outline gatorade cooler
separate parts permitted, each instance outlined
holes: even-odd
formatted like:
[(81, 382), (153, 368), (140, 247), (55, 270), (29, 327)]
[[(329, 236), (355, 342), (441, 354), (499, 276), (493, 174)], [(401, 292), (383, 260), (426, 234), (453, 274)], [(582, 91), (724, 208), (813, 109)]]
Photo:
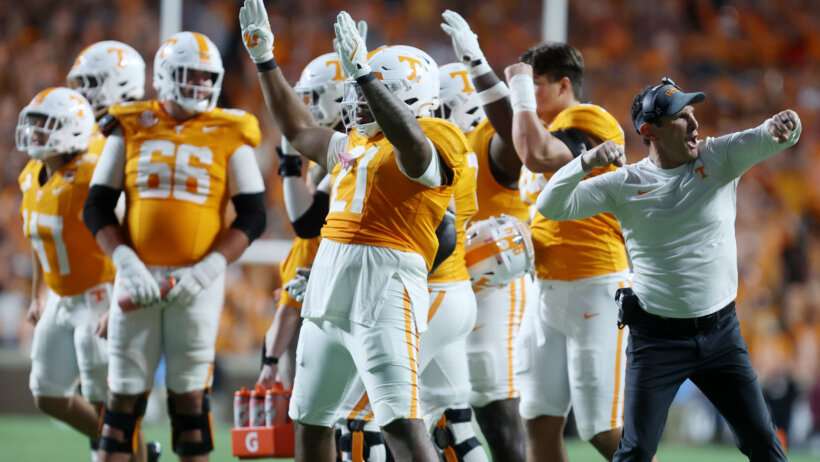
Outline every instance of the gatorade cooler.
[(232, 455), (241, 459), (280, 458), (290, 458), (294, 456), (294, 431), (293, 422), (287, 414), (292, 390), (283, 390), (281, 383), (277, 383), (268, 391), (263, 390), (263, 394), (267, 399), (267, 419), (272, 425), (237, 427), (232, 428), (231, 435)]

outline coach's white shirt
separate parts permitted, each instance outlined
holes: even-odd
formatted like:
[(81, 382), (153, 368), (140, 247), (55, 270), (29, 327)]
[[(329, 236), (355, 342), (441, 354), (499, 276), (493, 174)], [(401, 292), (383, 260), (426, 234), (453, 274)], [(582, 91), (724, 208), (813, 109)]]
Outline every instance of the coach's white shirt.
[(583, 171), (580, 156), (558, 170), (538, 197), (537, 208), (546, 218), (559, 221), (580, 219), (607, 212), (614, 214), (620, 223), (634, 271), (633, 288), (645, 310), (651, 313), (671, 318), (689, 318), (707, 315), (719, 310), (737, 297), (737, 254), (734, 225), (736, 214), (736, 194), (739, 177), (754, 164), (796, 143), (801, 131), (800, 126), (786, 143), (778, 144), (766, 130), (768, 121), (756, 128), (698, 142), (699, 158), (674, 169), (660, 169), (647, 158), (605, 174), (581, 181), (588, 173)]

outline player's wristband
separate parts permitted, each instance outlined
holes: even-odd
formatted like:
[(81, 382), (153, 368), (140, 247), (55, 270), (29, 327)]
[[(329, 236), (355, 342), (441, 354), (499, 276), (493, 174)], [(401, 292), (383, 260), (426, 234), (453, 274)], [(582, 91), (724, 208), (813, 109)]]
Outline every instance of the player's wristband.
[(512, 108), (514, 114), (519, 112), (528, 111), (536, 112), (537, 104), (535, 96), (534, 83), (532, 77), (523, 74), (519, 74), (511, 77), (509, 88)]
[(302, 161), (301, 156), (295, 155), (285, 155), (280, 147), (276, 148), (279, 158), (279, 165), (278, 172), (280, 176), (284, 177), (297, 176), (301, 176), (302, 172)]
[(499, 81), (498, 83), (491, 87), (477, 93), (478, 98), (482, 105), (487, 105), (493, 103), (506, 97), (510, 94), (509, 88), (507, 86), (503, 81)]
[(264, 72), (277, 68), (278, 66), (273, 57), (269, 60), (261, 63), (256, 63), (256, 65), (258, 72)]
[(370, 72), (357, 78), (356, 79), (357, 84), (361, 86), (372, 81), (376, 79), (376, 75), (372, 72)]
[(474, 78), (485, 74), (492, 71), (492, 69), (487, 62), (486, 58), (483, 57), (467, 62), (468, 72), (471, 78)]

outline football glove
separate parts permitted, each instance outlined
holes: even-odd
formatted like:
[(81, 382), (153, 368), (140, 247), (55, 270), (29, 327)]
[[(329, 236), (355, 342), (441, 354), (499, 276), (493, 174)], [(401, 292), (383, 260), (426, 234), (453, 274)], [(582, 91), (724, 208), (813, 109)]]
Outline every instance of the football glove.
[(164, 300), (170, 304), (186, 305), (190, 304), (201, 291), (212, 284), (215, 279), (226, 270), (227, 262), (225, 258), (220, 252), (214, 251), (209, 254), (197, 263), (191, 266), (176, 270), (172, 274), (178, 281), (166, 296)]
[[(367, 50), (365, 42), (353, 20), (347, 12), (341, 11), (337, 17), (337, 21), (334, 25), (337, 44), (337, 53), (339, 56), (342, 67), (345, 73), (354, 79), (361, 77), (370, 73), (371, 68), (367, 61)], [(363, 28), (366, 33), (366, 26)]]
[(292, 279), (285, 284), (284, 288), (292, 298), (298, 302), (302, 302), (303, 301), (310, 273), (310, 268), (301, 267), (296, 269), (297, 276)]
[(273, 50), (274, 36), (271, 30), (267, 14), (262, 0), (245, 0), (244, 5), (240, 10), (239, 16), (243, 42), (247, 50), (254, 62), (258, 64), (267, 62), (273, 59)]
[[(443, 31), (451, 37), (453, 48), (458, 59), (462, 61), (470, 71), (486, 63), (484, 55), (479, 46), (477, 35), (471, 30), (469, 25), (463, 17), (454, 11), (446, 10), (442, 15), (445, 23), (440, 24)], [(487, 70), (490, 70), (487, 64)]]
[(122, 284), (124, 291), (130, 294), (132, 301), (141, 306), (149, 306), (157, 303), (160, 299), (160, 288), (158, 282), (133, 250), (128, 246), (123, 244), (116, 247), (112, 254), (112, 260), (116, 268), (117, 274)]

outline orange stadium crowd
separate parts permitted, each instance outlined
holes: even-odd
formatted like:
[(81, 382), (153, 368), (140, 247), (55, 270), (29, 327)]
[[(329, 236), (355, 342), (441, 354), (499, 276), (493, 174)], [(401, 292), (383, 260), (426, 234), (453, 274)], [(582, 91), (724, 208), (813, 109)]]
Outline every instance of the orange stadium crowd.
[[(799, 397), (811, 403), (815, 431), (820, 431), (820, 139), (820, 2), (813, 0), (676, 0), (672, 1), (576, 0), (569, 2), (568, 41), (580, 49), (586, 61), (584, 99), (603, 106), (619, 120), (626, 133), (628, 160), (635, 163), (647, 153), (628, 116), (633, 95), (667, 74), (685, 89), (707, 92), (709, 98), (697, 110), (703, 137), (758, 125), (774, 111), (790, 108), (798, 112), (805, 128), (799, 145), (754, 167), (740, 184), (737, 223), (739, 271), (738, 312), (756, 371), (773, 408), (776, 422), (788, 426), (790, 404)], [(58, 2), (31, 0), (12, 5), (0, 1), (7, 13), (0, 15), (0, 162), (0, 262), (0, 341), (0, 345), (25, 347), (33, 330), (24, 317), (30, 291), (29, 245), (22, 235), (18, 209), (21, 200), (15, 179), (28, 158), (13, 147), (18, 111), (42, 88), (63, 84), (74, 57), (88, 44), (110, 38), (128, 43), (144, 55), (150, 77), (154, 52), (159, 44), (158, 2), (116, 0), (109, 2)], [(538, 0), (442, 1), (363, 0), (352, 4), (338, 0), (284, 0), (269, 6), (271, 28), (275, 34), (276, 59), (289, 81), (295, 82), (307, 61), (331, 50), (335, 12), (347, 8), (353, 17), (368, 21), (368, 45), (407, 43), (427, 51), (440, 64), (455, 61), (449, 39), (439, 28), (444, 7), (461, 12), (473, 27), (491, 64), (499, 73), (541, 37), (541, 4)], [(253, 63), (244, 56), (237, 21), (239, 4), (234, 0), (186, 1), (182, 29), (204, 32), (219, 46), (226, 66), (222, 105), (244, 109), (260, 117), (264, 140), (256, 153), (267, 183), (268, 227), (263, 238), (290, 239), (293, 235), (284, 210), (280, 179), (276, 174), (274, 148), (281, 140), (262, 99)], [(276, 265), (242, 265), (230, 270), (217, 350), (221, 354), (256, 354), (274, 311), (273, 291), (281, 285)]]

